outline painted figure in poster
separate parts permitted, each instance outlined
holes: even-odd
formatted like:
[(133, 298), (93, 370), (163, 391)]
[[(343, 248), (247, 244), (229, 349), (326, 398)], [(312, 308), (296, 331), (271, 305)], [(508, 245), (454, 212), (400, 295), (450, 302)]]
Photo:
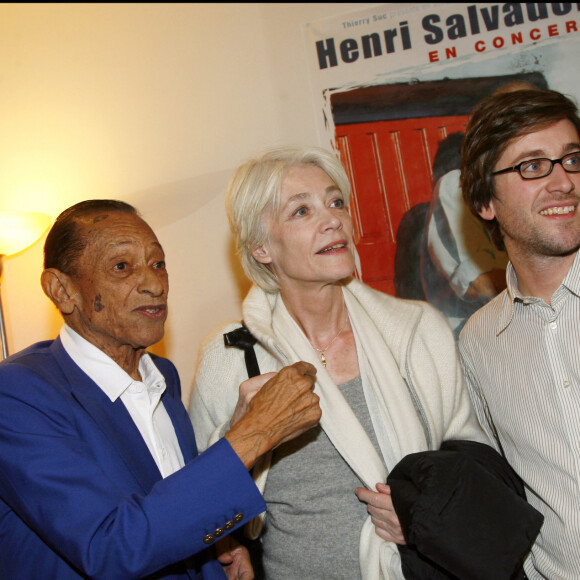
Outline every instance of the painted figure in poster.
[(424, 244), (421, 255), (421, 283), (427, 300), (440, 309), (446, 316), (457, 336), (469, 316), (500, 292), (505, 286), (506, 253), (495, 248), (485, 227), (472, 214), (463, 202), (459, 183), (460, 175), (460, 149), (463, 133), (454, 133), (440, 142), (433, 166), (434, 189), (427, 220)]
[[(420, 267), (418, 279), (411, 282), (420, 284), (421, 294), (406, 296), (429, 301), (445, 314), (457, 337), (468, 318), (506, 287), (505, 270), (508, 260), (506, 252), (494, 244), (485, 225), (475, 217), (464, 202), (460, 185), (460, 151), (464, 134), (458, 131), (440, 141), (433, 163), (433, 177), (434, 187), (431, 202), (414, 209), (415, 216), (426, 213), (424, 224), (418, 222), (417, 239)], [(537, 88), (530, 82), (512, 81), (500, 86), (493, 94)], [(405, 245), (409, 240), (402, 240), (401, 251), (407, 252)], [(397, 288), (399, 292), (410, 292), (399, 284)], [(397, 270), (408, 268), (408, 264), (401, 264)], [(406, 228), (406, 222), (401, 221), (401, 227)]]

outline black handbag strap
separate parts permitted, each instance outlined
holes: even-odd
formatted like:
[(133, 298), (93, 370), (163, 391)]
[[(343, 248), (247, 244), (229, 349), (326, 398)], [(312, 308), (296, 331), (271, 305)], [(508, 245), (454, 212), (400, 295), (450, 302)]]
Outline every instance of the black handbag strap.
[(244, 350), (245, 363), (249, 378), (259, 375), (260, 371), (253, 345), (258, 341), (251, 333), (243, 323), (241, 327), (224, 334), (224, 342), (226, 347), (235, 347)]

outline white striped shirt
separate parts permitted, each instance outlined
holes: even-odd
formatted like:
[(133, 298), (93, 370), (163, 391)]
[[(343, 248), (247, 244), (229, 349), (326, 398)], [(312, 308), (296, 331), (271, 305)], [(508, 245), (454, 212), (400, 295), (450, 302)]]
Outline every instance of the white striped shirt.
[(507, 272), (508, 288), (471, 317), (460, 336), (459, 347), (468, 387), (479, 419), (490, 438), (495, 442), (494, 425), (505, 456), (524, 482), (529, 503), (543, 513), (545, 520), (537, 540), (525, 564), (525, 571), (530, 579), (580, 580), (580, 251), (570, 270), (548, 305), (543, 300), (519, 295), (515, 271), (510, 262)]

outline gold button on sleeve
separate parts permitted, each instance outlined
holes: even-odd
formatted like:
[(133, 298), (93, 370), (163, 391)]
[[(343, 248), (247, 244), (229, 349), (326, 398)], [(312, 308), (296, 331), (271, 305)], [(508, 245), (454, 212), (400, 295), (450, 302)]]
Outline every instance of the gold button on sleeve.
[(243, 514), (239, 513), (235, 515), (234, 520), (235, 523), (240, 523), (244, 518)]
[(213, 543), (215, 539), (214, 535), (210, 534), (206, 534), (208, 535), (204, 536), (203, 541), (204, 543), (209, 545), (209, 544)]
[(219, 537), (223, 535), (225, 531), (224, 528), (217, 528), (214, 532), (215, 537)]

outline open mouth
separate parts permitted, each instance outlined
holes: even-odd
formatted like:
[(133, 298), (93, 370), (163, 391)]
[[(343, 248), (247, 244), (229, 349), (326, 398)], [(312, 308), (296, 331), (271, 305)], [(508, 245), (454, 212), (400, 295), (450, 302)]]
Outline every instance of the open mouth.
[(166, 307), (163, 305), (159, 306), (148, 306), (135, 309), (142, 314), (148, 317), (153, 318), (158, 318), (165, 315)]
[(321, 254), (326, 253), (331, 251), (341, 249), (346, 247), (346, 243), (338, 243), (331, 246), (329, 246), (323, 249), (316, 253)]
[(565, 206), (549, 208), (545, 210), (539, 211), (540, 215), (565, 215), (575, 211), (575, 206), (569, 205), (570, 206)]

